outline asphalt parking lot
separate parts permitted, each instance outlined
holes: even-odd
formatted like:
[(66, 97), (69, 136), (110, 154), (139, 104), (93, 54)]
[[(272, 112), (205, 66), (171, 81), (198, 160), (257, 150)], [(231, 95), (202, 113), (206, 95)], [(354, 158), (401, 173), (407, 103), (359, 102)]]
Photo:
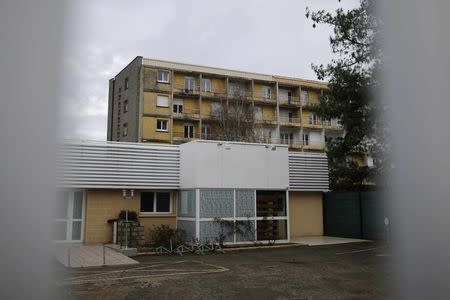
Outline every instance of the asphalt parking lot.
[(387, 299), (388, 295), (381, 280), (389, 280), (390, 274), (387, 265), (390, 258), (386, 246), (377, 243), (367, 242), (346, 244), (309, 247), (305, 246), (273, 249), (246, 250), (221, 254), (174, 256), (143, 256), (138, 258), (141, 264), (132, 266), (79, 269), (71, 269), (61, 284), (72, 299), (253, 299)]

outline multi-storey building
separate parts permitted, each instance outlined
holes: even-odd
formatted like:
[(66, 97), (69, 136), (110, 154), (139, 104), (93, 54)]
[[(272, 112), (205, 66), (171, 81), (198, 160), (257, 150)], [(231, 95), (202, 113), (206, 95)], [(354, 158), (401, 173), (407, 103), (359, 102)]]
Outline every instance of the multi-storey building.
[(315, 112), (315, 107), (319, 102), (320, 95), (327, 91), (327, 84), (317, 81), (216, 68), (137, 57), (110, 81), (109, 88), (108, 131), (108, 140), (113, 141), (140, 142), (160, 142), (177, 144), (196, 139), (214, 139), (212, 112), (219, 107), (224, 100), (233, 98), (238, 91), (240, 99), (248, 100), (254, 108), (254, 118), (263, 132), (266, 142), (290, 145), (291, 149), (306, 151), (324, 151), (326, 139), (343, 135), (342, 128), (337, 120), (321, 120)]

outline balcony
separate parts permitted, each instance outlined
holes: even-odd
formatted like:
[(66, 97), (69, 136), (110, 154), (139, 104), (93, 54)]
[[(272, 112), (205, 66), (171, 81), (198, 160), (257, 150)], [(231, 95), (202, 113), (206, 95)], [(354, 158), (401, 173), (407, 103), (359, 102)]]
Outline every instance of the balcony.
[(197, 132), (193, 132), (177, 131), (173, 131), (173, 141), (178, 142), (186, 142), (198, 139), (200, 138), (200, 134)]
[(184, 108), (182, 112), (174, 112), (173, 114), (173, 118), (179, 120), (199, 120), (200, 118), (200, 110), (198, 109), (188, 109), (190, 110), (185, 109)]
[(198, 96), (200, 92), (200, 87), (198, 86), (187, 86), (184, 84), (175, 84), (173, 87), (173, 93), (177, 95), (186, 96)]
[(343, 128), (342, 124), (337, 120), (324, 120), (323, 123), (323, 127), (324, 125), (325, 129), (336, 130), (342, 130)]
[(317, 142), (313, 143), (308, 140), (304, 141), (298, 140), (294, 138), (294, 140), (286, 139), (280, 139), (272, 138), (270, 141), (271, 143), (276, 144), (287, 145), (292, 149), (297, 149), (321, 151), (325, 150), (325, 143), (323, 143)]
[(304, 100), (304, 99), (300, 101), (302, 106), (302, 108), (310, 110), (314, 110), (318, 108), (319, 104), (318, 102), (311, 102), (308, 100)]
[(281, 116), (280, 117), (279, 121), (280, 125), (281, 126), (296, 127), (300, 127), (301, 125), (301, 118), (297, 118)]
[(277, 120), (276, 116), (262, 116), (260, 117), (255, 117), (255, 121), (257, 124), (270, 125), (275, 125), (277, 124)]
[(276, 105), (276, 95), (271, 93), (272, 94), (266, 94), (261, 92), (259, 93), (254, 92), (252, 96), (252, 99), (259, 103), (264, 104), (269, 104)]
[(285, 107), (299, 107), (301, 104), (300, 97), (291, 96), (287, 98), (279, 98), (279, 102), (280, 106)]
[(322, 120), (318, 119), (312, 119), (308, 118), (310, 119), (304, 119), (302, 120), (302, 124), (304, 127), (311, 128), (321, 128), (323, 127)]

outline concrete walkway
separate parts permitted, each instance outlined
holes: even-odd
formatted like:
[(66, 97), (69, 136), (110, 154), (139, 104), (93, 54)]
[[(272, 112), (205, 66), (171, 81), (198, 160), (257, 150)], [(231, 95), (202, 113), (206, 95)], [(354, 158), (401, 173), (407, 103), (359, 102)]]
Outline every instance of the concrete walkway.
[(55, 255), (58, 261), (62, 263), (64, 266), (73, 268), (101, 266), (105, 265), (110, 266), (122, 265), (139, 264), (136, 260), (130, 258), (108, 247), (103, 247), (103, 245), (93, 245), (71, 244), (57, 244), (55, 247)]
[(367, 242), (371, 240), (356, 239), (348, 238), (333, 237), (325, 236), (310, 236), (308, 237), (299, 237), (291, 238), (291, 242), (293, 243), (297, 243), (307, 245), (309, 246), (326, 245), (341, 244), (346, 243), (363, 242)]

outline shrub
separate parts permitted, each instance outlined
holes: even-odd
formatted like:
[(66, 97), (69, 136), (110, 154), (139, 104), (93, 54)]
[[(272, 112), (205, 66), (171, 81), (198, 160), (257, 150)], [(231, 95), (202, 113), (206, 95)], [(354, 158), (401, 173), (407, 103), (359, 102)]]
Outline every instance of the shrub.
[[(128, 211), (128, 220), (131, 221), (138, 221), (137, 213), (134, 211)], [(123, 210), (119, 213), (119, 220), (126, 220), (126, 212), (127, 211)]]
[(172, 247), (174, 248), (185, 243), (186, 241), (186, 234), (184, 230), (180, 229), (174, 229), (167, 225), (162, 224), (154, 228), (151, 232), (151, 240), (154, 247), (162, 246), (170, 249), (170, 241), (172, 241)]

